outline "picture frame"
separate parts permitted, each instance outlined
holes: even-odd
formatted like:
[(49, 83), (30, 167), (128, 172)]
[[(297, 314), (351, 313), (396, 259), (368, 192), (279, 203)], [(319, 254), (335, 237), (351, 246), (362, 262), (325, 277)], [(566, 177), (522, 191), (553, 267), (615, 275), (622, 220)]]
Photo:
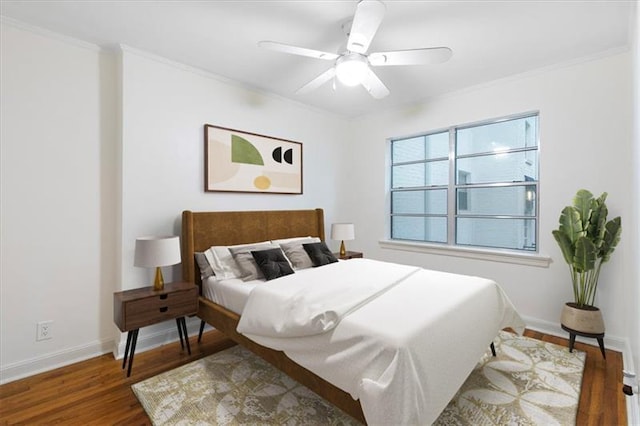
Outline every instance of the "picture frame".
[(303, 166), (302, 143), (294, 141), (228, 128), (205, 124), (204, 129), (205, 151), (205, 192), (239, 192), (285, 194), (303, 194)]

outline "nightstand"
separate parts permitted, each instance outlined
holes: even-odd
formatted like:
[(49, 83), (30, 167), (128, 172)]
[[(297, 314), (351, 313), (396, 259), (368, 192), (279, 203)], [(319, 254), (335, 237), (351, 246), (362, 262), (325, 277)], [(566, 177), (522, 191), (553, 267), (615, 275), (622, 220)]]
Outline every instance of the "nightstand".
[(351, 251), (346, 251), (345, 255), (341, 257), (340, 253), (333, 253), (336, 258), (344, 260), (352, 259), (357, 258), (363, 258), (363, 253), (359, 252)]
[(128, 360), (127, 378), (131, 372), (139, 329), (142, 327), (151, 325), (167, 320), (176, 319), (182, 349), (186, 345), (189, 355), (191, 354), (186, 325), (185, 316), (197, 314), (198, 307), (198, 288), (192, 283), (180, 282), (165, 283), (163, 290), (156, 291), (151, 287), (140, 288), (114, 293), (114, 321), (122, 332), (128, 331), (124, 358), (122, 368), (124, 369)]

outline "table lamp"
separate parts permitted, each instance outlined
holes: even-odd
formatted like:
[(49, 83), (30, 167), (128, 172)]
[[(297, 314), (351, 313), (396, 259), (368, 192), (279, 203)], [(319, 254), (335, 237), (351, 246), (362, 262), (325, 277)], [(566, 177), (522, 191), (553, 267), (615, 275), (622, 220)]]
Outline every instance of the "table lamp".
[(154, 290), (158, 291), (164, 289), (164, 282), (161, 269), (162, 266), (174, 265), (181, 262), (181, 258), (180, 241), (178, 236), (161, 236), (159, 237), (151, 236), (141, 237), (136, 239), (134, 262), (134, 266), (141, 267), (155, 267), (156, 271), (154, 283)]
[(346, 250), (344, 242), (346, 240), (355, 240), (355, 233), (354, 224), (350, 223), (333, 223), (331, 230), (331, 240), (341, 240), (340, 252), (340, 256), (344, 256), (346, 254)]

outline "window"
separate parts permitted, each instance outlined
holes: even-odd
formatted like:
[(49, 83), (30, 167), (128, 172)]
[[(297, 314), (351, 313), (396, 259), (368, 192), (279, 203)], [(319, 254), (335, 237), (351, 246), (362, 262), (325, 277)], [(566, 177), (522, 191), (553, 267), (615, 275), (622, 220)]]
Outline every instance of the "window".
[(534, 113), (470, 125), (456, 126), (445, 130), (407, 138), (391, 139), (391, 201), (390, 205), (391, 239), (469, 246), (531, 251), (537, 251), (538, 204), (538, 114)]

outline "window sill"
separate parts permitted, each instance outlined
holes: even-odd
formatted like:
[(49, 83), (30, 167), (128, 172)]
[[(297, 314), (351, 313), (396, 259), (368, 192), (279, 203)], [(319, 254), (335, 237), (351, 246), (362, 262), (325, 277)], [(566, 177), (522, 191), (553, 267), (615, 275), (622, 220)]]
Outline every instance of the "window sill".
[(516, 264), (547, 268), (553, 260), (549, 257), (538, 254), (518, 253), (506, 251), (481, 249), (456, 246), (439, 245), (433, 244), (403, 241), (387, 240), (379, 240), (379, 246), (384, 249), (390, 249), (449, 256)]

